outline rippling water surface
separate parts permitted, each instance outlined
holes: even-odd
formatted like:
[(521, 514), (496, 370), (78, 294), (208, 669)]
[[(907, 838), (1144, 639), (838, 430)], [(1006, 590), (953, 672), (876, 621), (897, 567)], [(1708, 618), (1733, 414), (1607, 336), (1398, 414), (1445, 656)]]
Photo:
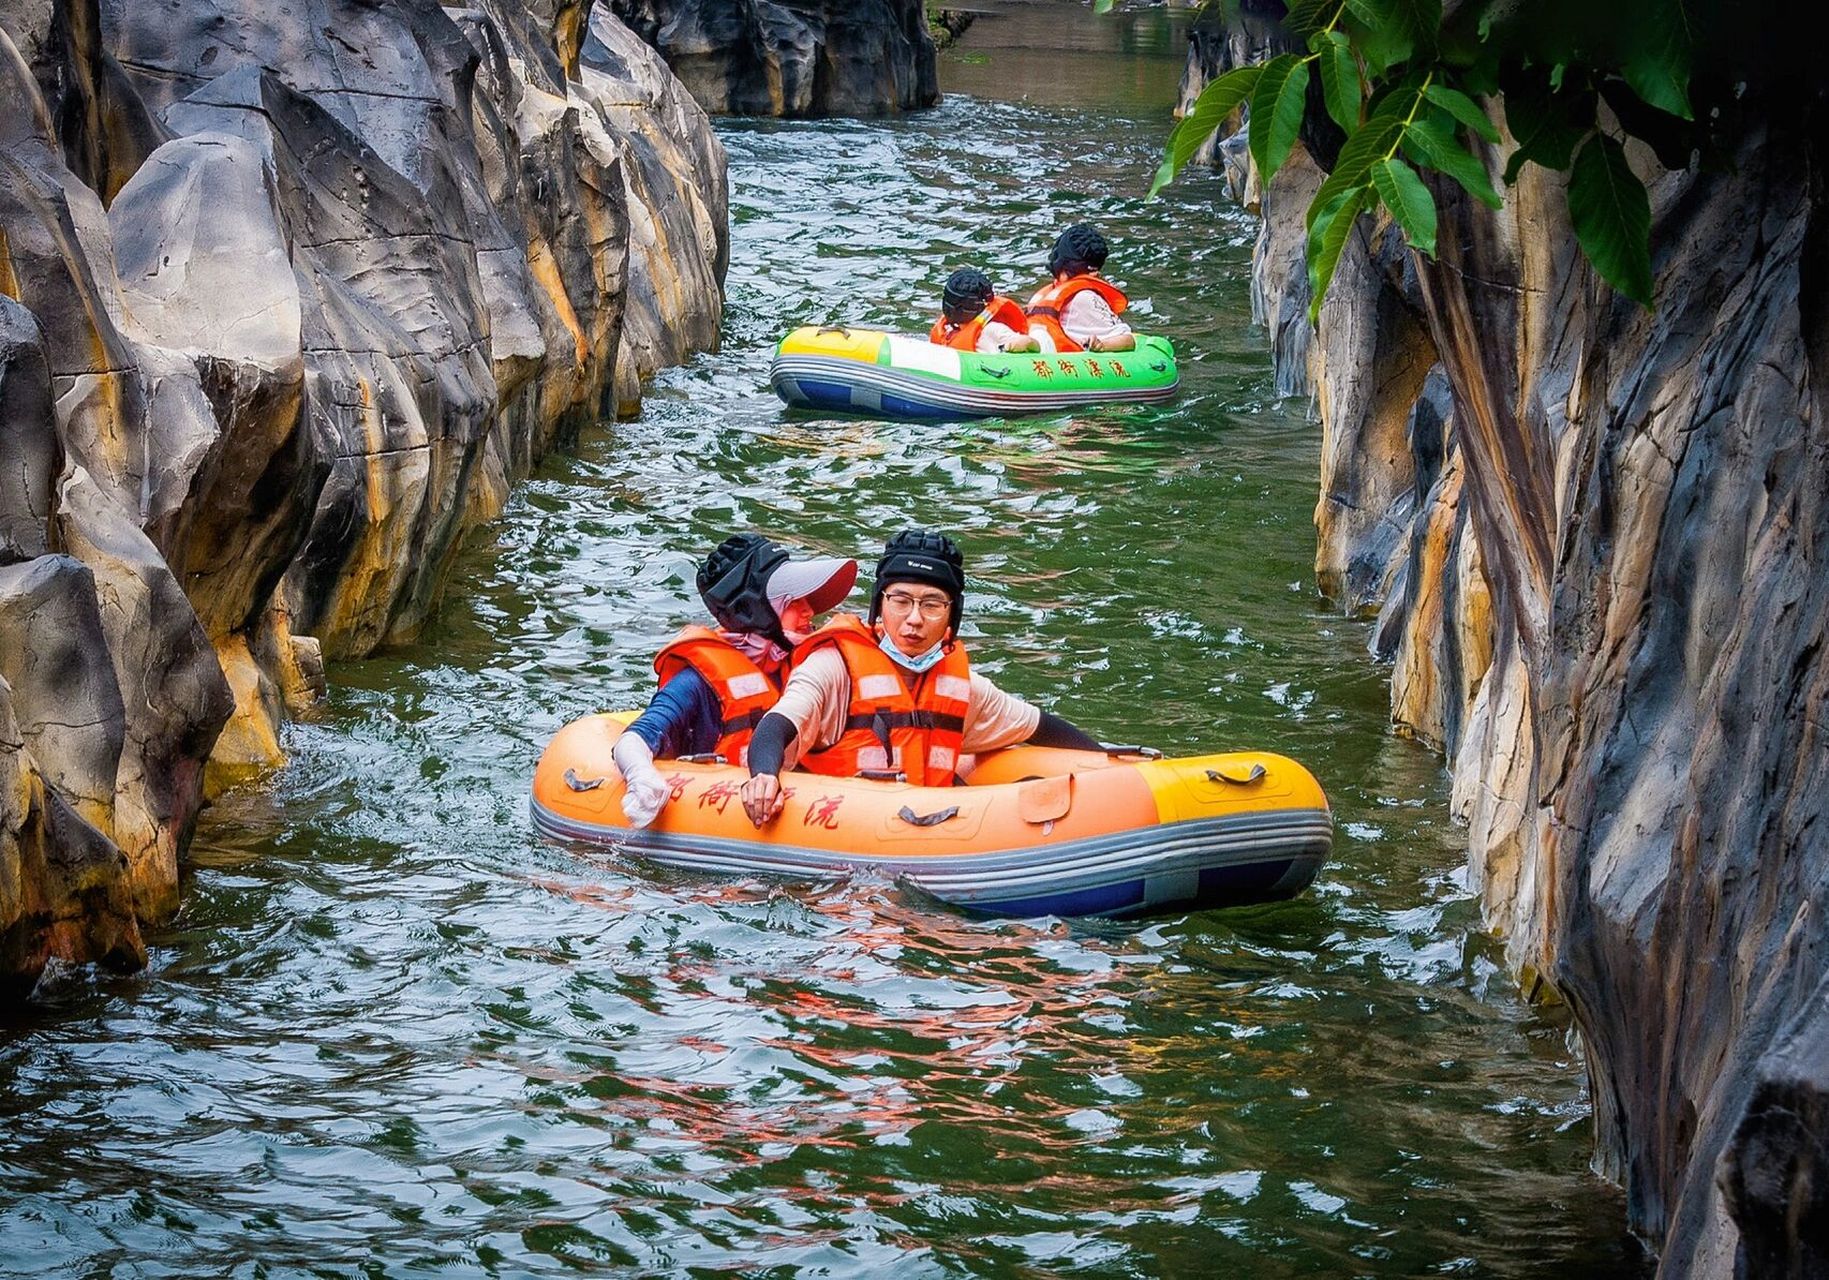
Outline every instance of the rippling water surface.
[[(1437, 761), (1387, 732), (1385, 675), (1366, 658), (1364, 625), (1336, 617), (1312, 588), (1317, 437), (1300, 403), (1278, 402), (1245, 291), (1252, 226), (1202, 177), (1145, 204), (1179, 52), (1156, 17), (1103, 56), (1020, 54), (987, 22), (948, 63), (953, 94), (941, 110), (892, 123), (728, 123), (734, 244), (724, 351), (659, 378), (640, 421), (589, 431), (574, 455), (551, 459), (463, 559), (439, 623), (414, 647), (339, 668), (322, 718), (290, 728), (291, 768), (206, 815), (181, 916), (134, 979), (60, 975), (0, 1038), (0, 1267), (10, 1274), (558, 1274), (595, 1270), (803, 1275), (1610, 1275), (1634, 1265), (1616, 1194), (1586, 1171), (1588, 1107), (1563, 1024), (1524, 1005), (1479, 931)], [(823, 551), (863, 555), (912, 520), (954, 530), (969, 556), (974, 657), (1003, 683), (1112, 738), (1183, 750), (1265, 745), (1307, 761), (1332, 795), (1339, 833), (1335, 860), (1299, 902), (1122, 924), (970, 920), (882, 878), (812, 888), (696, 878), (540, 843), (529, 831), (525, 785), (543, 741), (571, 716), (646, 699), (651, 651), (697, 611), (693, 562), (726, 531), (756, 526)], [(789, 417), (762, 384), (771, 340), (790, 324), (841, 319), (923, 326), (949, 267), (977, 261), (1013, 290), (1037, 282), (1051, 235), (1077, 218), (1105, 226), (1143, 326), (1172, 333), (1184, 351), (1185, 394), (1165, 409), (947, 428)]]

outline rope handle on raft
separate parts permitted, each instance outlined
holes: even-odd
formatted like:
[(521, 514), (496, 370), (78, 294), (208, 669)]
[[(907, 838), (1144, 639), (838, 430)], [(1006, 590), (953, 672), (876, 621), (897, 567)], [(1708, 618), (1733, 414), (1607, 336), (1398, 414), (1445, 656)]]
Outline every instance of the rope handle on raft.
[(1154, 760), (1163, 758), (1163, 753), (1160, 749), (1136, 744), (1123, 745), (1113, 744), (1101, 744), (1101, 748), (1108, 757), (1140, 756), (1146, 759)]
[(682, 763), (703, 764), (725, 764), (729, 763), (728, 759), (720, 753), (713, 752), (683, 755), (676, 758)]
[(821, 326), (817, 332), (821, 335), (836, 333), (847, 338), (851, 336), (850, 331), (847, 327), (842, 325)]
[(1267, 771), (1261, 763), (1254, 762), (1246, 776), (1239, 777), (1218, 769), (1206, 769), (1207, 780), (1217, 783), (1227, 783), (1235, 785), (1251, 785), (1263, 779)]
[(1007, 378), (1012, 372), (1010, 369), (991, 366), (981, 366), (981, 370), (985, 375), (1000, 379)]
[(919, 827), (929, 827), (937, 825), (958, 815), (959, 806), (952, 806), (924, 815), (916, 815), (909, 806), (903, 806), (896, 816), (909, 824)]
[(598, 777), (587, 781), (580, 779), (572, 768), (567, 768), (564, 773), (563, 779), (569, 789), (575, 792), (586, 792), (598, 788), (607, 780), (603, 777)]

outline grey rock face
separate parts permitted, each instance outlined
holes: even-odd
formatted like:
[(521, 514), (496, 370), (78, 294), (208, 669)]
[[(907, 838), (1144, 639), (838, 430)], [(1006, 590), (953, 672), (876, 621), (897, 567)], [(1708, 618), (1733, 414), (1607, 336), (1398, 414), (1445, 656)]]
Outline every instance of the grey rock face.
[(62, 485), (56, 522), (60, 540), (92, 573), (105, 655), (122, 703), (123, 731), (113, 775), (113, 811), (106, 829), (126, 857), (131, 888), (140, 918), (160, 921), (176, 910), (179, 857), (202, 803), (204, 764), (236, 704), (204, 625), (153, 542), (78, 469)]
[(23, 998), (52, 956), (79, 962), (98, 961), (120, 970), (144, 966), (146, 955), (127, 881), (124, 855), (95, 827), (82, 819), (44, 779), (15, 718), (12, 686), (0, 677), (0, 998)]
[[(1443, 224), (1435, 263), (1395, 250), (1389, 227), (1366, 217), (1355, 231), (1306, 358), (1325, 433), (1318, 573), (1345, 604), (1381, 609), (1373, 645), (1393, 660), (1393, 722), (1446, 751), (1470, 837), (1470, 878), (1526, 989), (1566, 999), (1588, 1052), (1599, 1168), (1624, 1182), (1632, 1224), (1660, 1247), (1662, 1275), (1817, 1275), (1824, 1265), (1823, 1186), (1829, 1186), (1828, 1006), (1829, 758), (1821, 731), (1829, 698), (1829, 434), (1817, 393), (1829, 371), (1818, 278), (1824, 231), (1813, 141), (1755, 125), (1724, 172), (1663, 172), (1648, 155), (1632, 157), (1652, 185), (1656, 311), (1616, 298), (1578, 254), (1559, 178), (1529, 166), (1496, 215), (1438, 186)], [(1300, 213), (1265, 202), (1268, 242), (1301, 235)], [(1259, 287), (1294, 287), (1296, 272), (1261, 273)]]
[(0, 442), (5, 442), (0, 451), (0, 563), (30, 559), (47, 553), (52, 491), (62, 464), (62, 450), (54, 426), (49, 375), (39, 326), (30, 312), (5, 295), (0, 295)]
[(639, 37), (656, 47), (696, 100), (712, 113), (796, 117), (839, 115), (868, 116), (933, 106), (940, 100), (935, 49), (919, 0), (611, 0), (614, 11)]
[(112, 824), (116, 770), (125, 737), (125, 711), (102, 627), (93, 574), (86, 564), (68, 555), (47, 555), (26, 563), (0, 568), (0, 675), (12, 688), (12, 707), (18, 732), (45, 777), (87, 821), (104, 830)]
[[(429, 1), (312, 0), (281, 6), (256, 0), (34, 0), (0, 6), (0, 566), (12, 565), (16, 603), (0, 630), (16, 746), (0, 761), (7, 834), (0, 844), (0, 948), (24, 984), (48, 956), (132, 956), (138, 921), (174, 909), (178, 862), (208, 779), (218, 784), (279, 761), (278, 718), (321, 693), (325, 660), (410, 637), (432, 612), (462, 533), (499, 512), (513, 485), (552, 444), (616, 407), (633, 408), (644, 375), (716, 340), (727, 247), (723, 157), (705, 118), (655, 56), (605, 13), (593, 22), (586, 66), (588, 4), (577, 0), (491, 0), (451, 11)], [(82, 711), (84, 734), (46, 736), (50, 706)], [(81, 877), (52, 867), (87, 848)]]

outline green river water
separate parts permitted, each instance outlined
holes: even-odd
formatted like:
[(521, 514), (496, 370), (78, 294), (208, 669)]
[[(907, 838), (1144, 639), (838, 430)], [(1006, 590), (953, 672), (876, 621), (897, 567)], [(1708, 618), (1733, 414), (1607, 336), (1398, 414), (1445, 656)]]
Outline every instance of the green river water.
[[(1386, 674), (1367, 657), (1365, 624), (1338, 617), (1312, 585), (1318, 433), (1301, 402), (1279, 401), (1246, 290), (1253, 224), (1203, 175), (1146, 204), (1183, 48), (1161, 14), (1094, 26), (1047, 17), (1054, 51), (1027, 50), (1040, 20), (985, 21), (945, 56), (946, 105), (896, 122), (721, 122), (731, 164), (733, 247), (723, 351), (657, 378), (640, 420), (588, 431), (573, 454), (551, 458), (461, 559), (437, 624), (414, 646), (337, 668), (322, 717), (288, 729), (292, 766), (205, 815), (177, 923), (153, 938), (151, 969), (129, 978), (62, 972), (0, 1036), (0, 1274), (113, 1276), (698, 1274), (960, 1276), (1616, 1275), (1639, 1268), (1616, 1191), (1588, 1172), (1589, 1106), (1564, 1021), (1525, 1005), (1480, 929), (1439, 760), (1388, 732)], [(1305, 761), (1330, 791), (1336, 854), (1311, 892), (1288, 904), (1119, 924), (968, 919), (880, 876), (809, 888), (688, 876), (540, 842), (527, 820), (527, 780), (544, 740), (571, 716), (646, 700), (653, 649), (700, 610), (690, 584), (696, 557), (730, 530), (757, 527), (817, 550), (864, 556), (911, 521), (951, 530), (967, 550), (974, 660), (1001, 682), (1107, 737), (1184, 751), (1266, 746)], [(1172, 334), (1183, 354), (1184, 394), (1163, 409), (947, 428), (791, 417), (764, 386), (769, 347), (789, 325), (842, 319), (923, 328), (948, 268), (971, 260), (1026, 293), (1059, 226), (1081, 218), (1106, 228), (1141, 327)]]

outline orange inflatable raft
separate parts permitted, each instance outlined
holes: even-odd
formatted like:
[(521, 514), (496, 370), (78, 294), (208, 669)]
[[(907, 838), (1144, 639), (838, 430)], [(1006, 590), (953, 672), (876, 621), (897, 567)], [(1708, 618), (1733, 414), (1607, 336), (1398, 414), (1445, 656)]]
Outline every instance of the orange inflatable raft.
[(1268, 901), (1291, 897), (1311, 883), (1332, 847), (1332, 817), (1320, 786), (1301, 765), (1273, 753), (1245, 752), (1168, 760), (1144, 749), (1085, 752), (1023, 746), (980, 756), (963, 786), (940, 788), (794, 772), (783, 774), (786, 810), (760, 830), (748, 820), (737, 794), (747, 772), (720, 761), (656, 761), (673, 794), (652, 826), (633, 830), (621, 813), (622, 780), (610, 752), (634, 712), (582, 717), (555, 734), (534, 772), (532, 814), (539, 831), (556, 838), (627, 847), (670, 867), (818, 880), (872, 867), (906, 879), (944, 902), (1004, 916), (1079, 915), (1121, 916)]

